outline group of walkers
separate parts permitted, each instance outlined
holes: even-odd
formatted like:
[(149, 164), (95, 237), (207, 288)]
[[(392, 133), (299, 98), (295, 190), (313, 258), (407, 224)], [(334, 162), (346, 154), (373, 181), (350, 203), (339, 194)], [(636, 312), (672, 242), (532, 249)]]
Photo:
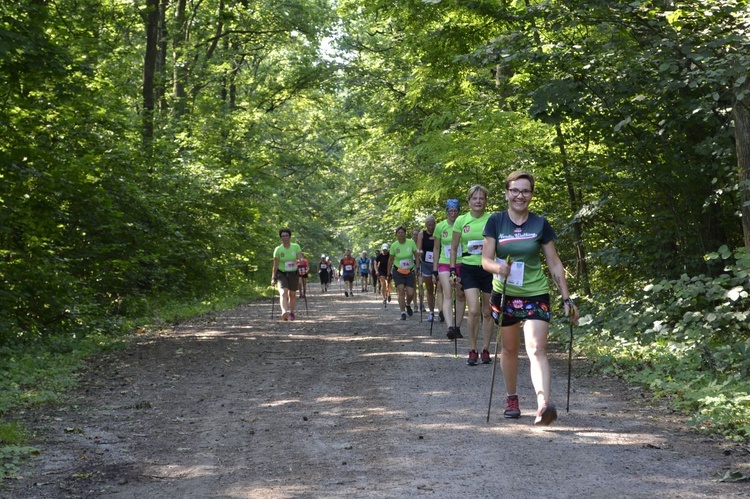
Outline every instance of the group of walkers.
[[(491, 364), (490, 345), (496, 327), (500, 327), (499, 336), (501, 347), (500, 364), (507, 394), (504, 414), (505, 418), (519, 418), (521, 414), (517, 392), (518, 359), (522, 333), (528, 358), (537, 405), (535, 424), (548, 425), (557, 418), (557, 412), (550, 400), (551, 377), (547, 349), (551, 311), (551, 296), (547, 278), (542, 268), (542, 255), (561, 297), (565, 315), (576, 324), (580, 313), (571, 298), (563, 266), (554, 243), (557, 235), (546, 219), (529, 210), (535, 187), (535, 178), (526, 171), (515, 171), (505, 179), (504, 196), (508, 206), (506, 211), (492, 214), (486, 211), (489, 191), (481, 185), (472, 186), (467, 193), (468, 211), (460, 216), (460, 201), (450, 198), (446, 203), (446, 218), (438, 223), (433, 215), (425, 218), (425, 228), (414, 232), (408, 240), (405, 226), (395, 230), (396, 241), (383, 244), (372, 259), (365, 252), (355, 261), (349, 249), (338, 265), (349, 297), (352, 293), (355, 272), (359, 273), (363, 293), (372, 275), (373, 291), (382, 295), (384, 309), (391, 300), (392, 284), (396, 287), (400, 321), (414, 314), (418, 288), (421, 308), (424, 288), (427, 297), (428, 321), (434, 321), (437, 313), (447, 324), (446, 336), (452, 341), (464, 337), (461, 328), (465, 317), (468, 348), (467, 365)], [(281, 229), (282, 244), (274, 252), (273, 284), (279, 283), (283, 320), (293, 320), (298, 277), (302, 275), (297, 256), (302, 254), (298, 244), (290, 242), (291, 230)], [(326, 271), (332, 267), (324, 254), (318, 266)], [(479, 350), (480, 328), (482, 345)]]

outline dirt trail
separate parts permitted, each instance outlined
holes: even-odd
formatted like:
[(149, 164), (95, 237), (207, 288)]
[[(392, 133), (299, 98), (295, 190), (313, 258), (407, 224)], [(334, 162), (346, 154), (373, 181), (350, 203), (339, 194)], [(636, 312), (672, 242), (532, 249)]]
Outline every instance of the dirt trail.
[(309, 314), (302, 303), (297, 322), (271, 321), (268, 299), (168, 331), (137, 336), (128, 350), (109, 353), (92, 362), (71, 405), (28, 416), (38, 430), (43, 456), (25, 469), (20, 479), (4, 481), (0, 494), (2, 498), (157, 497), (183, 498), (402, 497), (407, 496), (452, 497), (748, 497), (749, 484), (717, 482), (726, 470), (748, 465), (744, 448), (693, 433), (664, 408), (650, 405), (639, 393), (612, 379), (575, 377), (569, 415), (565, 413), (566, 354), (553, 357), (553, 386), (561, 418), (550, 427), (533, 427), (534, 402), (525, 358), (519, 374), (522, 417), (518, 420), (503, 419), (504, 393), (499, 368), (490, 424), (485, 423), (492, 366), (466, 366), (465, 344), (459, 343), (459, 359), (454, 357), (453, 343), (445, 339), (444, 324), (419, 323), (419, 315), (399, 322), (395, 302), (386, 309), (372, 293), (346, 298), (339, 292), (322, 294), (316, 291), (308, 296)]

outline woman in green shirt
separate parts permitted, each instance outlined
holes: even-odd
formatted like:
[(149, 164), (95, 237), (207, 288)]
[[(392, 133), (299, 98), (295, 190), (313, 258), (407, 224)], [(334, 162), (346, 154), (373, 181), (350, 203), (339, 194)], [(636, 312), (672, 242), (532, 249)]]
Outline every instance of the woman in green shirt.
[[(478, 349), (478, 336), (480, 321), (480, 313), (483, 318), (482, 325), (482, 341), (481, 364), (491, 364), (489, 349), (494, 329), (491, 318), (490, 300), (492, 289), (492, 275), (482, 268), (483, 229), (490, 215), (486, 210), (488, 190), (479, 184), (469, 188), (467, 199), (470, 211), (456, 219), (452, 228), (451, 257), (451, 276), (455, 274), (463, 289), (468, 307), (467, 327), (469, 336), (469, 352), (467, 365), (476, 366), (480, 360)], [(456, 267), (459, 247), (462, 249), (462, 259), (458, 270)]]
[[(542, 269), (540, 253), (544, 255), (548, 268), (562, 296), (565, 313), (574, 323), (578, 321), (579, 313), (570, 297), (563, 265), (558, 255), (554, 242), (556, 235), (547, 220), (529, 211), (529, 206), (533, 196), (535, 180), (529, 172), (515, 171), (508, 176), (505, 183), (505, 197), (508, 203), (508, 211), (493, 214), (486, 224), (482, 260), (483, 268), (495, 275), (492, 299), (493, 315), (501, 324), (501, 338), (502, 350), (500, 362), (507, 392), (505, 418), (519, 418), (521, 414), (516, 390), (521, 327), (523, 330), (525, 347), (530, 363), (531, 378), (536, 395), (537, 408), (535, 425), (548, 425), (557, 418), (557, 412), (550, 400), (551, 375), (547, 354), (547, 343), (551, 314), (549, 288), (546, 276)], [(506, 279), (504, 308), (499, 310), (503, 283)]]

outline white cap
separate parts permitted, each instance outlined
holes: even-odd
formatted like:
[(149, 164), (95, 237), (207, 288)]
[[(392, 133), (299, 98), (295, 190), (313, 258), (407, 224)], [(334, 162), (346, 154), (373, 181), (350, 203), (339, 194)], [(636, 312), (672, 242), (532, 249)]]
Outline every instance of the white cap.
[(389, 250), (389, 245), (386, 243), (385, 243), (381, 246), (381, 250), (385, 251), (388, 250)]
[(322, 253), (321, 258), (325, 258), (326, 256), (327, 255), (323, 254)]

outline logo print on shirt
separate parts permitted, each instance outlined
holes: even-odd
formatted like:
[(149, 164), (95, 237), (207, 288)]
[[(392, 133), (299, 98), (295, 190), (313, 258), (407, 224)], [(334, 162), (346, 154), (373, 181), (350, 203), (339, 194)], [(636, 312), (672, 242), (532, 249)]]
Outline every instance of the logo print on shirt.
[(468, 233), (470, 231), (470, 227), (467, 225), (463, 227), (463, 231), (464, 233)]

